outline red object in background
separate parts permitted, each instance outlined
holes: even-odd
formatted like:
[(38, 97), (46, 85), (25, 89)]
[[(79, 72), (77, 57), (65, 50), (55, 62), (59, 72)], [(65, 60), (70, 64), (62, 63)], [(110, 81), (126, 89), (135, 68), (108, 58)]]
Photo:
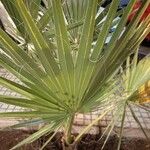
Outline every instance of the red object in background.
[[(140, 7), (141, 7), (142, 3), (143, 2), (140, 1), (136, 2), (136, 3), (133, 8), (132, 12), (129, 17), (128, 20), (129, 21), (131, 21), (136, 13)], [(150, 3), (149, 5), (142, 16), (140, 21), (146, 20), (145, 19), (149, 14), (150, 16)], [(150, 41), (150, 33), (146, 36), (146, 40)]]

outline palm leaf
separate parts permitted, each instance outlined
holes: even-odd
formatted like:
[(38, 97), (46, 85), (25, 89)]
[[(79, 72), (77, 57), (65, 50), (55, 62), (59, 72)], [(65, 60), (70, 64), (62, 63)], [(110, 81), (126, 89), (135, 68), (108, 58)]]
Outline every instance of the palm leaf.
[(38, 131), (27, 138), (12, 148), (11, 150), (13, 150), (20, 147), (25, 144), (28, 144), (34, 141), (39, 138), (43, 135), (51, 131), (53, 131), (54, 124), (50, 125), (48, 125), (42, 128)]
[[(118, 71), (120, 67), (130, 54), (135, 52), (146, 35), (150, 30), (149, 22), (150, 17), (147, 17), (143, 22), (139, 23), (141, 16), (149, 4), (149, 1), (145, 0), (131, 23), (126, 26), (127, 19), (135, 3), (135, 0), (131, 0), (128, 5), (124, 10), (117, 12), (119, 0), (113, 2), (100, 13), (98, 10), (103, 1), (95, 0), (72, 0), (64, 1), (58, 0), (44, 1), (46, 8), (41, 7), (40, 0), (36, 0), (26, 1), (21, 0), (7, 1), (2, 1), (5, 5), (7, 11), (14, 22), (13, 17), (15, 17), (20, 21), (15, 23), (17, 27), (20, 22), (22, 26), (17, 28), (19, 32), (29, 35), (24, 37), (24, 44), (19, 44), (15, 42), (0, 28), (0, 43), (2, 50), (2, 54), (0, 51), (0, 64), (20, 80), (19, 84), (4, 77), (0, 77), (0, 85), (20, 94), (22, 97), (13, 97), (2, 95), (0, 97), (0, 101), (9, 104), (26, 108), (21, 112), (1, 112), (0, 117), (31, 119), (21, 125), (31, 125), (35, 123), (40, 124), (42, 121), (48, 124), (36, 133), (32, 135), (13, 148), (14, 149), (33, 141), (45, 134), (61, 127), (65, 128), (65, 141), (70, 144), (72, 126), (76, 113), (81, 112), (89, 112), (95, 109), (104, 107), (102, 114), (82, 131), (76, 138), (73, 144), (79, 140), (95, 123), (103, 118), (107, 113), (124, 105), (126, 101), (132, 101), (136, 93), (138, 93), (139, 87), (149, 80), (149, 76), (150, 72), (149, 67), (149, 56), (137, 63), (137, 55), (135, 55), (133, 66), (131, 66), (129, 57), (127, 61), (127, 70), (123, 70), (122, 74)], [(124, 99), (120, 93), (128, 89), (128, 93)], [(114, 32), (110, 31), (113, 26), (117, 26)], [(119, 91), (121, 85), (125, 90)], [(117, 84), (121, 80), (123, 84)], [(113, 129), (113, 123), (109, 132)], [(119, 19), (115, 18), (121, 15)], [(110, 41), (106, 40), (110, 37)], [(106, 141), (110, 135), (108, 134)], [(35, 11), (32, 11), (35, 6)], [(112, 102), (111, 106), (108, 105)]]
[(35, 20), (35, 22), (38, 16), (38, 14), (40, 7), (41, 0), (25, 0), (25, 3), (30, 12), (30, 13)]
[(22, 24), (22, 20), (18, 11), (17, 10), (14, 2), (16, 1), (14, 0), (1, 0), (2, 3), (10, 16), (16, 26), (18, 30), (22, 35), (24, 37), (26, 37), (26, 33), (24, 25)]
[(60, 63), (60, 65), (62, 73), (61, 83), (64, 88), (64, 89), (67, 94), (70, 93), (72, 95), (73, 95), (74, 79), (74, 67), (73, 60), (71, 54), (71, 49), (69, 41), (67, 34), (67, 30), (65, 24), (65, 23), (61, 6), (61, 2), (58, 0), (54, 0), (52, 1), (53, 15), (54, 13), (55, 30), (57, 38), (55, 39), (57, 40), (58, 56)]
[[(75, 79), (75, 94), (78, 96), (79, 96), (79, 91), (82, 90), (81, 91), (85, 89), (81, 89), (82, 77), (82, 74), (86, 71), (84, 67), (85, 65), (86, 64), (87, 64), (91, 48), (92, 48), (92, 42), (94, 29), (95, 21), (97, 2), (97, 0), (93, 1), (94, 2), (89, 1), (88, 8), (86, 13), (86, 17), (85, 22), (83, 28), (82, 34), (79, 46), (78, 54), (76, 62)], [(81, 97), (78, 97), (77, 100), (78, 101), (82, 100), (81, 99)], [(84, 42), (85, 41), (87, 42)]]

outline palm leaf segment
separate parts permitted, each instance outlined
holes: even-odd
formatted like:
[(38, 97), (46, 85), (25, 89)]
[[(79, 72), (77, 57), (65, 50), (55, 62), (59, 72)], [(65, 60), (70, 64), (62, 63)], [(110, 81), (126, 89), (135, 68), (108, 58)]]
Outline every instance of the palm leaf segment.
[(149, 68), (150, 62), (150, 57), (148, 56), (144, 58), (140, 61), (138, 63), (138, 50), (134, 55), (133, 59), (132, 61), (130, 57), (127, 58), (126, 65), (126, 70), (123, 74), (122, 76), (123, 82), (124, 83), (123, 86), (126, 92), (125, 93), (129, 96), (129, 100), (133, 101), (134, 102), (142, 103), (149, 102), (150, 98), (150, 94), (149, 92), (150, 86), (149, 88), (150, 78), (150, 66)]
[[(39, 134), (42, 135), (54, 129), (65, 125), (68, 120), (78, 112), (86, 112), (98, 106), (104, 98), (110, 94), (109, 89), (112, 89), (108, 83), (112, 78), (117, 70), (130, 53), (134, 52), (146, 35), (150, 30), (149, 26), (150, 16), (143, 22), (139, 24), (140, 17), (149, 4), (149, 0), (144, 1), (142, 6), (133, 20), (125, 29), (125, 27), (128, 16), (136, 0), (131, 0), (124, 12), (117, 25), (115, 32), (111, 34), (111, 39), (107, 45), (105, 43), (117, 13), (117, 9), (119, 4), (119, 0), (113, 1), (107, 9), (102, 11), (104, 13), (98, 13), (98, 3), (101, 4), (101, 1), (95, 0), (83, 1), (70, 1), (74, 10), (72, 14), (68, 13), (72, 10), (67, 10), (67, 4), (62, 6), (61, 0), (52, 0), (48, 5), (50, 8), (46, 11), (41, 10), (45, 13), (38, 22), (37, 16), (38, 11), (32, 13), (32, 2), (29, 6), (22, 0), (16, 0), (8, 1), (2, 1), (5, 7), (11, 4), (16, 10), (16, 14), (12, 17), (17, 16), (23, 27), (18, 26), (18, 22), (15, 22), (18, 31), (24, 40), (25, 44), (18, 45), (0, 28), (0, 43), (4, 53), (0, 53), (0, 64), (10, 72), (20, 79), (22, 84), (16, 83), (0, 76), (0, 84), (22, 95), (23, 96), (19, 98), (0, 95), (0, 101), (2, 102), (23, 107), (28, 108), (28, 111), (22, 112), (16, 112), (0, 113), (1, 118), (2, 117), (40, 118), (51, 125), (40, 130), (39, 132), (32, 136), (32, 140), (29, 138), (17, 146), (20, 146), (38, 138)], [(82, 12), (77, 10), (77, 8), (85, 10), (83, 21), (78, 19)], [(26, 52), (24, 45), (25, 45), (27, 49), (32, 49), (30, 56), (27, 50)], [(99, 34), (95, 36), (92, 36), (99, 27)], [(47, 31), (52, 31), (52, 34), (47, 35)], [(38, 5), (39, 4), (39, 0), (33, 0)], [(10, 10), (8, 13), (12, 13), (9, 6), (6, 10)], [(74, 21), (68, 21), (70, 17)], [(49, 29), (51, 25), (54, 29)], [(106, 17), (101, 14), (106, 14)], [(42, 29), (41, 24), (44, 24)], [(24, 33), (28, 34), (26, 37)], [(66, 10), (69, 12), (66, 14)]]

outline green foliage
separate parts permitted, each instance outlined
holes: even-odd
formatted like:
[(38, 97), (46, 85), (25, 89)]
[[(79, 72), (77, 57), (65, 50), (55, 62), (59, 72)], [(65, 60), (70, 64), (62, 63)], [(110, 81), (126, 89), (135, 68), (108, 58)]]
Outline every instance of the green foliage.
[[(66, 142), (70, 145), (71, 131), (75, 114), (89, 112), (108, 103), (112, 103), (109, 107), (105, 106), (102, 114), (88, 126), (76, 137), (75, 142), (79, 140), (85, 132), (87, 132), (96, 122), (100, 120), (109, 112), (113, 110), (116, 117), (112, 120), (110, 132), (112, 131), (115, 121), (122, 116), (122, 127), (120, 133), (121, 138), (127, 102), (134, 93), (139, 87), (150, 79), (149, 65), (150, 61), (149, 57), (144, 59), (138, 65), (136, 62), (136, 56), (133, 61), (133, 66), (129, 67), (129, 60), (127, 60), (127, 69), (120, 73), (119, 70), (124, 61), (133, 53), (135, 53), (141, 42), (150, 30), (149, 22), (150, 17), (147, 17), (144, 22), (139, 23), (141, 14), (143, 13), (149, 4), (149, 0), (144, 0), (141, 8), (136, 15), (131, 23), (126, 26), (127, 19), (136, 1), (137, 0), (131, 0), (126, 8), (122, 11), (118, 12), (119, 0), (114, 1), (105, 9), (98, 12), (103, 0), (55, 0), (45, 1), (46, 8), (40, 5), (41, 0), (1, 0), (14, 23), (19, 34), (24, 39), (24, 43), (18, 44), (11, 39), (1, 28), (0, 31), (0, 44), (4, 53), (0, 53), (0, 65), (6, 69), (19, 79), (21, 83), (16, 83), (0, 76), (0, 85), (10, 89), (22, 95), (20, 98), (11, 96), (0, 95), (0, 102), (22, 107), (27, 109), (22, 112), (4, 112), (0, 113), (0, 117), (18, 117), (32, 119), (12, 127), (20, 127), (26, 125), (40, 124), (42, 122), (47, 124), (37, 132), (11, 149), (16, 149), (24, 144), (29, 143), (37, 139), (43, 135), (59, 128), (64, 128)], [(116, 94), (114, 99), (108, 97), (114, 95), (120, 86), (125, 88), (129, 94), (123, 98)], [(116, 27), (115, 31), (110, 34), (110, 30), (115, 23)], [(122, 15), (117, 22), (115, 20), (120, 14)], [(111, 36), (110, 40), (106, 45), (106, 39)], [(120, 79), (123, 84), (117, 86)], [(118, 148), (120, 147), (120, 140)]]

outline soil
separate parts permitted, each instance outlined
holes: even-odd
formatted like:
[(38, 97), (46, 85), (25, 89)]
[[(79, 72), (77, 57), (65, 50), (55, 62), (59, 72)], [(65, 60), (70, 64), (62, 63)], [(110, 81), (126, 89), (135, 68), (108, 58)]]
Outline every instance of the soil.
[[(33, 133), (35, 132), (33, 131), (19, 130), (16, 130), (12, 131), (0, 131), (0, 150), (8, 150), (18, 143), (19, 142)], [(98, 141), (98, 140), (100, 137), (100, 135), (94, 135), (86, 134), (77, 145), (77, 150), (100, 150), (103, 144), (104, 140)], [(121, 150), (150, 150), (150, 144), (146, 139), (134, 138), (124, 138), (122, 139)], [(44, 150), (62, 150), (62, 143), (61, 141), (62, 133), (58, 133), (47, 146), (46, 146)], [(38, 150), (43, 144), (49, 136), (44, 136), (39, 139), (31, 144), (26, 145), (18, 149), (19, 150)], [(107, 142), (105, 148), (102, 150), (116, 150), (117, 148), (118, 140), (117, 136), (113, 135), (115, 136), (111, 136)]]

